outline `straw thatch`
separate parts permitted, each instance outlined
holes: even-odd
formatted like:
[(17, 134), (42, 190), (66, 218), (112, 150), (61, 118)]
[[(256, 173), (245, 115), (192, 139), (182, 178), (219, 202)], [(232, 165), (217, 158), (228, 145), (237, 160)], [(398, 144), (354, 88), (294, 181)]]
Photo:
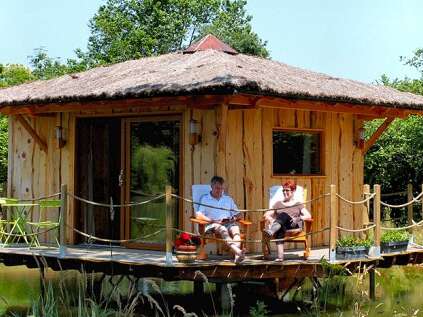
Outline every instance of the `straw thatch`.
[(35, 103), (39, 104), (89, 100), (131, 98), (159, 96), (244, 93), (305, 99), (335, 101), (423, 110), (423, 96), (400, 92), (391, 88), (338, 78), (294, 67), (275, 61), (240, 54), (234, 55), (214, 50), (204, 50), (191, 54), (175, 53), (129, 61), (105, 67), (100, 67), (77, 74), (64, 76), (46, 81), (38, 81), (0, 90), (0, 106)]

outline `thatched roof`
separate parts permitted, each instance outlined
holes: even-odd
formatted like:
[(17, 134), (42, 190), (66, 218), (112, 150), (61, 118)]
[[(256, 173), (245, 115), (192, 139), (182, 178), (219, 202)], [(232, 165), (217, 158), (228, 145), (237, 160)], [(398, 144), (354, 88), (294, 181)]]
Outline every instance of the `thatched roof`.
[(231, 54), (211, 49), (197, 51), (191, 54), (175, 53), (129, 61), (105, 67), (99, 67), (77, 74), (67, 75), (51, 80), (34, 82), (0, 90), (0, 106), (26, 104), (62, 103), (72, 101), (136, 98), (159, 96), (244, 93), (302, 99), (337, 101), (361, 104), (423, 110), (423, 96), (406, 93), (384, 86), (367, 84), (351, 80), (338, 78), (287, 65), (276, 61), (240, 54)]

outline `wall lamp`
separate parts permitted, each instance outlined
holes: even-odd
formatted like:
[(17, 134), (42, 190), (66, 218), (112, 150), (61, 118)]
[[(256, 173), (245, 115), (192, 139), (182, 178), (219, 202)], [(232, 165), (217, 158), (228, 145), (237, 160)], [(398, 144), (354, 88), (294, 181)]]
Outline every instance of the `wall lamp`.
[(190, 142), (191, 145), (195, 145), (201, 142), (201, 128), (200, 124), (197, 120), (191, 119), (190, 122), (189, 126)]
[(55, 130), (55, 134), (58, 147), (58, 148), (62, 148), (66, 145), (66, 141), (64, 133), (64, 131), (63, 127), (59, 126), (56, 126)]

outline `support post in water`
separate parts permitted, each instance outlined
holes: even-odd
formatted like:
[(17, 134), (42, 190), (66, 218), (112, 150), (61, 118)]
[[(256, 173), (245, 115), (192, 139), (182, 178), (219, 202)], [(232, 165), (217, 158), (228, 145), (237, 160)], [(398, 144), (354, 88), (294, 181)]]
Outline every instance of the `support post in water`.
[(171, 195), (172, 191), (172, 187), (166, 184), (165, 191), (166, 215), (166, 265), (173, 265), (172, 254), (172, 210), (171, 201), (172, 197)]
[(59, 251), (60, 257), (64, 257), (66, 250), (66, 238), (67, 208), (67, 185), (62, 183), (61, 188), (61, 192), (60, 197), (61, 201), (60, 212), (60, 235), (59, 237), (60, 247)]
[(336, 260), (336, 245), (337, 237), (338, 231), (337, 233), (338, 217), (338, 203), (336, 193), (336, 185), (331, 184), (333, 185), (330, 185), (330, 240), (329, 257), (329, 261), (332, 262)]
[(375, 225), (374, 240), (374, 252), (373, 256), (380, 256), (381, 229), (381, 189), (380, 185), (376, 184), (374, 186), (374, 201), (373, 216)]
[(375, 280), (375, 270), (376, 269), (372, 268), (368, 271), (369, 273), (369, 296), (372, 301), (373, 301), (376, 299), (375, 292), (376, 281)]

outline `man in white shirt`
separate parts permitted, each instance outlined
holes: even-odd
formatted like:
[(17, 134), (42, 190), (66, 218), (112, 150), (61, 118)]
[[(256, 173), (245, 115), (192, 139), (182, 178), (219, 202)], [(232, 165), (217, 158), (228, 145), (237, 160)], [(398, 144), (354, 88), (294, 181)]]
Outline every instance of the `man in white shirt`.
[(235, 203), (231, 197), (223, 194), (224, 190), (224, 178), (215, 175), (211, 180), (211, 192), (203, 196), (200, 201), (201, 204), (196, 214), (197, 217), (209, 222), (209, 223), (206, 227), (206, 232), (214, 232), (221, 236), (234, 253), (235, 255), (235, 262), (238, 263), (244, 259), (244, 252), (240, 247), (240, 229), (237, 221), (241, 216)]

